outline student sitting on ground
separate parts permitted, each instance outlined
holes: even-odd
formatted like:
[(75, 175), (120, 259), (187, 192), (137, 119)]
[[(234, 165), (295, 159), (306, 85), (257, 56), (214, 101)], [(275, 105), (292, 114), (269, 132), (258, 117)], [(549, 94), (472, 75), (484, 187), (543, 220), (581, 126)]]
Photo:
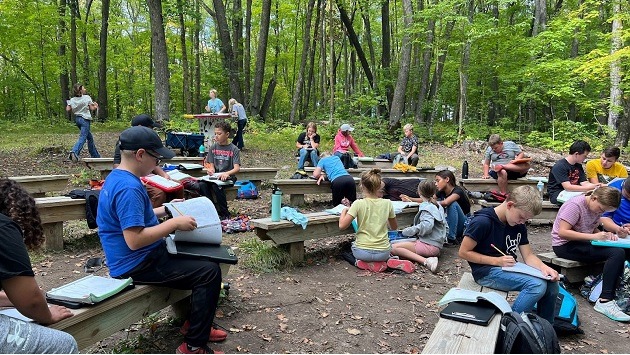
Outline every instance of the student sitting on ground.
[(398, 148), (397, 153), (392, 154), (394, 155), (393, 161), (395, 162), (399, 160), (404, 163), (414, 166), (417, 166), (419, 160), (418, 149), (418, 144), (419, 144), (417, 136), (414, 135), (413, 130), (413, 124), (406, 124), (403, 128), (404, 132), (404, 136)]
[(445, 209), (449, 226), (448, 239), (448, 244), (459, 244), (463, 236), (463, 232), (471, 210), (471, 204), (466, 192), (456, 183), (456, 178), (450, 170), (442, 170), (435, 175), (435, 183), (438, 191), (437, 194), (438, 203)]
[(39, 213), (34, 200), (17, 182), (7, 179), (0, 179), (0, 242), (2, 246), (0, 252), (0, 307), (14, 307), (25, 316), (31, 318), (35, 322), (28, 322), (0, 314), (0, 353), (5, 354), (78, 353), (78, 347), (74, 338), (67, 333), (42, 326), (56, 323), (74, 315), (65, 307), (54, 305), (48, 306), (46, 300), (35, 279), (27, 249), (34, 249), (40, 246), (44, 240), (43, 230)]
[(589, 144), (582, 140), (577, 140), (569, 147), (569, 153), (566, 157), (559, 160), (555, 163), (550, 172), (548, 179), (548, 183), (547, 190), (549, 194), (550, 203), (559, 204), (557, 198), (560, 193), (564, 190), (569, 191), (589, 191), (601, 185), (588, 182), (581, 164), (582, 164), (592, 149)]
[(420, 203), (418, 212), (414, 218), (413, 226), (403, 229), (402, 234), (406, 237), (414, 237), (418, 239), (414, 242), (399, 242), (392, 244), (392, 250), (391, 254), (416, 262), (428, 268), (431, 272), (435, 272), (438, 265), (438, 257), (446, 240), (447, 233), (449, 228), (446, 220), (446, 216), (443, 208), (436, 202), (435, 195), (437, 191), (435, 184), (427, 179), (418, 186), (418, 193), (422, 202)]
[(486, 148), (483, 165), (483, 174), (482, 178), (487, 179), (491, 177), (497, 180), (499, 191), (503, 194), (507, 194), (508, 180), (514, 180), (525, 176), (530, 168), (530, 164), (528, 162), (515, 164), (511, 162), (517, 159), (524, 158), (525, 154), (517, 144), (511, 141), (503, 141), (498, 134), (492, 134), (488, 140), (488, 147)]
[(401, 196), (406, 196), (413, 199), (417, 199), (421, 196), (418, 195), (418, 187), (423, 180), (421, 179), (406, 179), (386, 178), (382, 178), (383, 186), (382, 197), (394, 201), (402, 201)]
[[(538, 192), (533, 186), (520, 186), (512, 191), (506, 200), (499, 206), (492, 208), (485, 208), (475, 213), (464, 233), (464, 237), (459, 250), (459, 257), (468, 261), (475, 281), (480, 285), (504, 291), (520, 291), (512, 306), (513, 312), (531, 312), (538, 303), (537, 313), (543, 318), (553, 324), (556, 300), (559, 289), (558, 284), (559, 276), (556, 271), (542, 262), (533, 252), (528, 239), (525, 222), (540, 213), (542, 209), (542, 203)], [(540, 270), (542, 274), (552, 277), (548, 280), (525, 274), (505, 271), (501, 267), (515, 266), (518, 248), (524, 263)]]
[(611, 147), (604, 150), (601, 155), (600, 159), (592, 159), (586, 163), (586, 176), (589, 182), (596, 184), (598, 183), (607, 184), (615, 178), (619, 177), (624, 178), (628, 178), (628, 173), (626, 169), (618, 160), (620, 156), (620, 149), (617, 147)]
[(380, 173), (380, 169), (373, 169), (361, 174), (361, 186), (364, 198), (354, 202), (350, 208), (344, 208), (339, 219), (339, 229), (343, 230), (349, 227), (356, 217), (358, 228), (356, 235), (356, 239), (352, 244), (352, 255), (356, 260), (353, 264), (361, 269), (376, 272), (382, 272), (389, 268), (401, 270), (408, 273), (413, 273), (416, 268), (412, 262), (390, 257), (391, 247), (388, 235), (388, 224), (391, 229), (396, 230), (398, 226), (392, 202), (378, 197), (382, 184)]
[(356, 184), (353, 177), (346, 171), (339, 157), (325, 152), (322, 154), (317, 166), (313, 172), (313, 177), (317, 178), (317, 184), (320, 185), (322, 181), (326, 178), (330, 181), (332, 193), (332, 203), (335, 207), (344, 201), (348, 206), (356, 200)]
[(589, 241), (596, 240), (617, 240), (618, 236), (611, 232), (601, 231), (597, 228), (600, 224), (600, 218), (604, 212), (612, 212), (617, 209), (620, 203), (621, 193), (613, 187), (604, 186), (582, 195), (571, 198), (560, 207), (552, 229), (552, 244), (555, 254), (559, 257), (586, 263), (593, 263), (605, 261), (603, 273), (602, 292), (594, 307), (596, 311), (605, 315), (611, 319), (623, 322), (630, 321), (630, 316), (622, 312), (622, 311), (614, 300), (616, 290), (623, 272), (625, 260), (630, 260), (630, 249), (611, 247), (593, 246)]
[(299, 160), (297, 168), (299, 170), (303, 170), (306, 161), (310, 161), (312, 166), (317, 166), (319, 159), (319, 152), (318, 150), (320, 142), (320, 137), (317, 133), (317, 125), (313, 122), (309, 122), (306, 127), (306, 131), (301, 133), (296, 140), (296, 146), (298, 150)]
[(207, 345), (207, 341), (223, 341), (228, 333), (212, 327), (221, 287), (221, 271), (218, 264), (208, 260), (176, 257), (168, 252), (164, 238), (177, 230), (194, 230), (197, 226), (196, 221), (191, 216), (181, 216), (169, 219), (160, 224), (158, 218), (166, 217), (168, 213), (164, 206), (153, 209), (140, 178), (150, 173), (162, 158), (172, 158), (175, 154), (164, 147), (158, 135), (149, 128), (138, 126), (129, 128), (122, 132), (119, 139), (119, 144), (121, 151), (121, 164), (108, 175), (100, 194), (97, 216), (98, 232), (105, 255), (111, 276), (117, 278), (132, 278), (134, 283), (156, 285), (185, 290), (192, 290), (190, 315), (181, 330), (185, 337), (184, 342), (176, 349), (176, 353), (213, 353)]
[[(149, 196), (153, 207), (156, 208), (162, 206), (163, 203), (168, 202), (174, 199), (180, 199), (184, 197), (184, 189), (182, 188), (170, 193), (164, 191), (157, 187), (145, 183), (145, 187)], [(153, 119), (147, 114), (141, 114), (134, 117), (131, 122), (131, 126), (141, 126), (153, 129), (162, 127), (162, 125), (153, 121)], [(113, 161), (113, 168), (117, 168), (121, 161), (120, 149), (117, 142), (115, 147)], [(158, 165), (153, 169), (152, 173), (168, 179), (171, 177)]]

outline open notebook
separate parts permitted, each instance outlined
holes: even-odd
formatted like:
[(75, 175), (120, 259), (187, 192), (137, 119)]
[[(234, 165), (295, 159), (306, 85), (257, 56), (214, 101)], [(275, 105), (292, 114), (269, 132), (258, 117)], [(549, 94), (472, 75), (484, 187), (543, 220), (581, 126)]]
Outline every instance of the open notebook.
[(133, 282), (131, 278), (123, 279), (118, 279), (103, 277), (94, 275), (90, 275), (85, 277), (53, 289), (46, 293), (46, 298), (50, 300), (67, 301), (85, 304), (95, 304), (115, 295), (131, 286)]

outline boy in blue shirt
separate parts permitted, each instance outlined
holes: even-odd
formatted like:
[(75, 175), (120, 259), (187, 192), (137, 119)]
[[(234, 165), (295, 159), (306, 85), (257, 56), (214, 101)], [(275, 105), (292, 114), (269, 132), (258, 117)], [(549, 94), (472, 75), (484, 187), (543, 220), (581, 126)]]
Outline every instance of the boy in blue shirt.
[(157, 219), (169, 214), (164, 206), (153, 209), (140, 177), (149, 174), (162, 159), (174, 157), (174, 153), (164, 147), (158, 135), (151, 129), (139, 125), (127, 129), (121, 133), (119, 140), (122, 162), (107, 178), (100, 193), (97, 214), (97, 223), (99, 227), (99, 235), (112, 277), (119, 278), (131, 278), (137, 283), (163, 286), (192, 291), (191, 298), (191, 314), (181, 330), (186, 340), (176, 349), (177, 353), (213, 353), (207, 345), (207, 341), (220, 341), (226, 339), (227, 333), (212, 327), (221, 287), (221, 272), (218, 264), (207, 260), (176, 258), (167, 252), (166, 245), (163, 238), (176, 230), (192, 230), (197, 227), (195, 219), (189, 216), (181, 216), (170, 219), (160, 224)]

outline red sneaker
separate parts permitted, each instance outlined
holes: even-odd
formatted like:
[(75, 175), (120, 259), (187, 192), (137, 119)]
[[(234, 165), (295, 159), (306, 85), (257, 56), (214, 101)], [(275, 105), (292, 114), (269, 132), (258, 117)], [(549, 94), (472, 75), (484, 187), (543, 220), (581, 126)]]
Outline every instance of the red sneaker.
[(194, 350), (191, 350), (188, 346), (186, 342), (183, 342), (176, 350), (176, 354), (223, 354), (225, 353), (217, 350), (213, 350), (207, 346), (200, 347)]
[(408, 260), (402, 260), (394, 258), (390, 258), (387, 262), (387, 267), (388, 267), (392, 269), (396, 269), (401, 270), (407, 273), (413, 273), (416, 269), (416, 267), (414, 263)]
[[(228, 333), (220, 329), (213, 327), (211, 327), (209, 338), (210, 343), (211, 342), (219, 342), (224, 341), (227, 337)], [(186, 335), (190, 326), (189, 322), (187, 319), (181, 328), (180, 327), (180, 332), (182, 335)]]
[(368, 270), (374, 272), (382, 272), (386, 270), (387, 268), (387, 263), (385, 262), (366, 262), (361, 260), (357, 260), (356, 265), (359, 268), (364, 270)]

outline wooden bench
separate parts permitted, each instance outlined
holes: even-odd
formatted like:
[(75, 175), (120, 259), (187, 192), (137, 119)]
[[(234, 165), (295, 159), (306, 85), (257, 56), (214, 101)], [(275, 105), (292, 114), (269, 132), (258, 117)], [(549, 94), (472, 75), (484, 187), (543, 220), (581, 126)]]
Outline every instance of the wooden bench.
[[(133, 288), (96, 305), (73, 310), (74, 316), (63, 320), (50, 326), (51, 328), (64, 331), (72, 335), (78, 344), (80, 350), (107, 337), (172, 304), (177, 317), (185, 317), (189, 307), (190, 290), (179, 290), (163, 287), (144, 285), (137, 285)], [(227, 275), (230, 264), (220, 264), (223, 277)]]
[(537, 255), (544, 263), (552, 267), (565, 276), (566, 280), (570, 283), (576, 283), (583, 282), (586, 276), (599, 274), (603, 269), (603, 262), (594, 264), (589, 264), (558, 257), (553, 251), (551, 252), (541, 253)]
[[(290, 221), (284, 220), (277, 222), (272, 222), (270, 218), (256, 219), (251, 221), (251, 224), (254, 228), (256, 235), (262, 240), (271, 240), (276, 244), (286, 249), (289, 253), (293, 261), (300, 262), (304, 260), (304, 243), (306, 240), (317, 239), (354, 233), (352, 226), (342, 231), (339, 228), (339, 216), (323, 212), (314, 212), (306, 215), (308, 219), (308, 224), (306, 229), (302, 229), (301, 225), (297, 225)], [(406, 226), (410, 226), (413, 222), (413, 218), (418, 211), (417, 207), (403, 209), (403, 211), (396, 215), (399, 228)]]
[[(476, 178), (471, 178), (467, 179), (457, 179), (462, 187), (469, 191), (479, 191), (481, 192), (494, 190), (498, 190), (498, 186), (496, 180), (492, 178), (488, 179)], [(525, 185), (532, 186), (536, 188), (538, 181), (532, 180), (525, 178), (520, 178), (515, 180), (508, 180), (508, 191), (510, 191), (517, 187)], [(546, 182), (542, 192), (546, 194), (547, 185)]]
[(37, 176), (25, 176), (9, 177), (9, 179), (16, 181), (30, 194), (34, 197), (44, 197), (47, 192), (58, 192), (67, 189), (69, 182), (70, 175), (39, 175)]
[[(554, 204), (549, 201), (542, 201), (542, 209), (541, 213), (534, 218), (529, 222), (548, 224), (553, 224), (556, 218), (560, 206)], [(494, 207), (498, 206), (501, 202), (491, 202), (484, 200), (477, 200), (477, 204), (483, 208), (488, 207)]]
[[(399, 170), (390, 168), (382, 168), (381, 171), (381, 177), (386, 178), (420, 178), (433, 180), (438, 170), (419, 170), (415, 172), (411, 171), (407, 172), (403, 172)], [(357, 169), (346, 169), (349, 174), (354, 177), (359, 178), (363, 172), (369, 171), (369, 168), (361, 168)], [(311, 173), (316, 169), (313, 167), (305, 167), (304, 171)]]
[(61, 196), (59, 197), (51, 197), (35, 198), (36, 205), (39, 211), (44, 231), (45, 239), (45, 248), (52, 250), (63, 250), (63, 221), (86, 219), (85, 203), (85, 199), (73, 199), (69, 197)]
[(358, 168), (391, 168), (393, 164), (391, 160), (385, 159), (380, 159), (376, 158), (372, 161), (365, 161), (359, 160), (357, 164)]
[[(330, 181), (322, 181), (320, 185), (318, 185), (316, 180), (310, 179), (277, 179), (270, 181), (273, 185), (281, 190), (284, 195), (290, 195), (290, 204), (295, 206), (304, 204), (304, 194), (331, 194)], [(359, 179), (355, 177), (355, 182), (358, 189)]]
[[(424, 354), (494, 354), (499, 332), (501, 316), (498, 312), (487, 326), (476, 325), (471, 323), (465, 323), (447, 319), (440, 317), (433, 331), (422, 352)], [(458, 287), (474, 291), (487, 292), (493, 291), (507, 297), (507, 293), (482, 286), (476, 283), (470, 273), (465, 272), (459, 282)]]

